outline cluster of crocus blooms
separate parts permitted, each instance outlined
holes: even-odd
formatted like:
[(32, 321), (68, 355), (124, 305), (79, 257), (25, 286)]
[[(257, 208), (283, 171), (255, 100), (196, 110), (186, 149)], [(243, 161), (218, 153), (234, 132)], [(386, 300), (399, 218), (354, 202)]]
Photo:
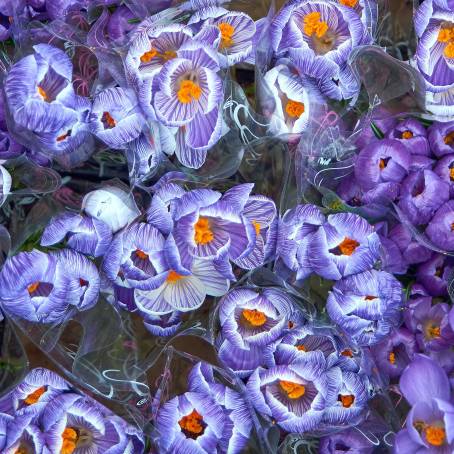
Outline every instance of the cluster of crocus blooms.
[(88, 452), (102, 452), (107, 454), (120, 453), (140, 454), (144, 452), (144, 441), (141, 432), (103, 406), (74, 388), (62, 378), (49, 370), (41, 368), (37, 368), (30, 371), (18, 386), (0, 399), (0, 425), (1, 429), (0, 452), (21, 454), (25, 453), (42, 454), (48, 453), (71, 454), (80, 454)]

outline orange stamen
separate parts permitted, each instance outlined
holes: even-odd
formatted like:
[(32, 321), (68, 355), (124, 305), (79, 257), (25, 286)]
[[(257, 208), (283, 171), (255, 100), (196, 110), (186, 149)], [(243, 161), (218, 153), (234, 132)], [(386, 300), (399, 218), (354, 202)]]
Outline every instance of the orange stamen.
[(171, 270), (168, 275), (166, 281), (171, 283), (179, 281), (183, 276), (179, 274), (173, 270)]
[(390, 352), (388, 358), (389, 362), (393, 365), (395, 364), (396, 360), (396, 356), (394, 352)]
[(454, 168), (451, 168), (450, 171), (450, 180), (453, 181), (454, 181)]
[(454, 42), (449, 42), (451, 43), (448, 43), (444, 50), (444, 53), (445, 57), (450, 58), (454, 58)]
[(149, 258), (148, 254), (147, 254), (141, 250), (139, 250), (139, 249), (135, 251), (136, 256), (140, 259), (143, 260), (147, 260)]
[(45, 101), (49, 101), (49, 98), (46, 92), (42, 87), (38, 85), (37, 89), (39, 94), (43, 99)]
[(339, 3), (342, 5), (352, 8), (356, 7), (358, 0), (339, 0)]
[(61, 454), (71, 454), (75, 451), (78, 439), (78, 436), (77, 431), (70, 427), (66, 427), (62, 434), (63, 443), (60, 453)]
[(355, 398), (353, 395), (339, 395), (337, 400), (341, 402), (343, 407), (345, 408), (349, 408), (353, 405)]
[(279, 384), (282, 389), (287, 395), (289, 398), (293, 399), (297, 399), (305, 395), (306, 390), (304, 385), (296, 383), (289, 381), (285, 381), (279, 380)]
[(425, 436), (428, 443), (432, 445), (437, 447), (441, 446), (445, 443), (446, 437), (446, 433), (444, 428), (435, 426), (430, 426), (430, 425), (425, 428)]
[(233, 36), (235, 32), (235, 29), (231, 24), (223, 22), (218, 25), (218, 27), (221, 33), (221, 42), (220, 47), (221, 49), (225, 49), (230, 47), (234, 44), (233, 40)]
[(181, 84), (177, 94), (178, 99), (181, 103), (186, 104), (199, 99), (202, 93), (202, 91), (199, 85), (189, 80), (184, 80)]
[(441, 330), (440, 326), (436, 326), (436, 325), (431, 324), (426, 327), (426, 337), (429, 339), (441, 338)]
[(297, 101), (289, 100), (287, 104), (285, 109), (287, 114), (292, 118), (300, 118), (302, 114), (303, 114), (305, 110), (305, 104)]
[(307, 352), (307, 349), (305, 345), (298, 345), (296, 348), (300, 351), (302, 351)]
[(267, 319), (266, 315), (262, 312), (255, 309), (243, 309), (242, 314), (243, 318), (251, 325), (255, 327), (259, 327), (264, 325), (267, 321)]
[(363, 299), (368, 300), (373, 300), (378, 298), (375, 296), (368, 295)]
[(47, 388), (46, 386), (42, 386), (29, 395), (24, 399), (24, 404), (29, 405), (36, 404), (44, 393), (46, 392)]
[(37, 282), (30, 284), (27, 288), (29, 294), (31, 295), (39, 288), (40, 284), (40, 282)]
[(202, 424), (204, 418), (194, 409), (191, 413), (185, 416), (178, 421), (179, 426), (182, 430), (190, 433), (191, 434), (199, 435), (203, 432), (204, 428)]
[(210, 243), (214, 239), (214, 235), (210, 227), (209, 219), (203, 217), (199, 217), (198, 221), (194, 226), (194, 241), (198, 244), (202, 244), (202, 245)]
[(450, 145), (454, 143), (454, 131), (452, 131), (445, 136), (444, 141), (445, 144)]
[(108, 128), (113, 128), (116, 126), (116, 122), (109, 112), (104, 112), (101, 121), (105, 124), (107, 124)]
[(314, 34), (319, 38), (323, 37), (329, 29), (327, 22), (321, 21), (321, 12), (313, 12), (308, 14), (304, 17), (303, 24), (303, 30), (306, 35), (311, 36)]
[(360, 243), (353, 239), (346, 237), (338, 246), (339, 249), (342, 255), (344, 255), (351, 256), (359, 245), (360, 245)]
[(66, 139), (66, 138), (71, 136), (71, 131), (69, 130), (68, 132), (62, 135), (57, 137), (56, 140), (58, 142), (60, 142)]
[(253, 226), (254, 226), (257, 237), (260, 233), (261, 229), (260, 223), (256, 222), (257, 221), (252, 221)]
[(402, 139), (408, 139), (413, 138), (414, 135), (413, 134), (411, 131), (407, 130), (402, 133)]
[(153, 49), (151, 49), (143, 54), (140, 58), (141, 62), (144, 63), (148, 63), (154, 58), (159, 55), (159, 52), (155, 49), (151, 48)]
[(349, 357), (353, 357), (354, 356), (352, 350), (348, 349), (346, 349), (342, 351), (341, 354), (343, 356)]

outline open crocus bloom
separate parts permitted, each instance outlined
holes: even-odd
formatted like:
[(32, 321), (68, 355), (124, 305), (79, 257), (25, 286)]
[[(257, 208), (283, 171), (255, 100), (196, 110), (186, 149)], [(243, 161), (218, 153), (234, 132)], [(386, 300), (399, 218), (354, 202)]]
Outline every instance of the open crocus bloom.
[(450, 200), (442, 205), (434, 215), (426, 229), (426, 234), (435, 246), (447, 251), (454, 251), (454, 200)]
[(409, 118), (399, 122), (399, 123), (385, 133), (387, 138), (398, 140), (408, 148), (411, 154), (414, 154), (427, 156), (431, 154), (430, 146), (428, 141), (426, 128), (417, 120), (413, 118)]
[(32, 423), (31, 415), (27, 414), (23, 414), (17, 417), (13, 417), (7, 414), (0, 414), (0, 426), (2, 430), (2, 437), (0, 437), (0, 448), (1, 452), (6, 454), (39, 453), (45, 452), (45, 437), (38, 426)]
[(450, 154), (454, 153), (454, 122), (434, 122), (429, 129), (429, 138), (430, 144), (434, 154), (439, 158)]
[(398, 325), (400, 318), (399, 314), (402, 303), (402, 285), (389, 273), (373, 270), (344, 278), (336, 283), (328, 297), (327, 310), (331, 319), (359, 345), (371, 345), (379, 341), (390, 332), (393, 327)]

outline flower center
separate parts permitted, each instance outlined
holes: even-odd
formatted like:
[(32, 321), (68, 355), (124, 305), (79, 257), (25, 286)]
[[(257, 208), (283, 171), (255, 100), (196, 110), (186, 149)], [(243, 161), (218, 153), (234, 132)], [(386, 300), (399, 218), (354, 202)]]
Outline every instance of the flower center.
[(135, 254), (139, 259), (143, 260), (147, 260), (149, 257), (146, 253), (139, 249), (138, 248), (135, 252)]
[(47, 388), (47, 386), (42, 386), (29, 395), (24, 399), (24, 404), (29, 405), (36, 404), (44, 393), (46, 392)]
[(386, 158), (384, 159), (380, 159), (379, 163), (379, 167), (381, 171), (382, 170), (386, 168), (390, 159), (391, 158)]
[(40, 285), (40, 282), (35, 282), (31, 284), (27, 287), (28, 292), (30, 296), (37, 291)]
[(31, 452), (27, 446), (22, 443), (21, 443), (18, 448), (14, 453), (15, 454), (29, 454)]
[(255, 327), (259, 327), (264, 325), (267, 321), (267, 317), (266, 316), (263, 312), (259, 311), (256, 309), (243, 309), (242, 314), (243, 318), (251, 325)]
[(71, 136), (72, 131), (70, 130), (68, 130), (65, 134), (58, 136), (56, 139), (57, 142), (60, 142)]
[(79, 282), (81, 287), (83, 287), (88, 286), (89, 282), (81, 278), (79, 278)]
[(360, 245), (360, 243), (353, 239), (346, 237), (334, 250), (330, 251), (336, 255), (344, 255), (351, 256), (359, 245)]
[(328, 25), (325, 21), (321, 21), (321, 12), (313, 12), (306, 15), (303, 20), (303, 25), (304, 23), (303, 29), (305, 34), (310, 37), (315, 34), (318, 38), (322, 38), (328, 30)]
[(452, 145), (454, 142), (454, 131), (453, 131), (449, 133), (444, 137), (444, 143), (448, 145)]
[(363, 298), (367, 301), (368, 299), (369, 301), (372, 300), (377, 299), (377, 297), (375, 296), (368, 295)]
[(143, 54), (140, 58), (141, 62), (144, 63), (148, 63), (154, 58), (159, 55), (159, 52), (155, 49), (151, 48), (151, 49)]
[(286, 105), (285, 109), (287, 114), (292, 118), (300, 118), (303, 113), (304, 113), (305, 109), (305, 105), (302, 103), (297, 101), (289, 100)]
[(445, 57), (450, 58), (454, 58), (454, 27), (445, 27), (440, 29), (439, 33), (437, 38), (439, 42), (446, 43), (446, 45), (444, 49), (444, 53)]
[(305, 345), (302, 344), (295, 347), (300, 351), (308, 352), (307, 351), (307, 349)]
[(211, 231), (210, 223), (208, 219), (203, 217), (199, 217), (198, 221), (194, 226), (194, 230), (195, 232), (194, 237), (194, 241), (198, 244), (202, 244), (202, 245), (210, 243), (214, 239), (214, 235), (212, 229)]
[(173, 270), (171, 270), (168, 275), (166, 281), (171, 283), (179, 281), (183, 276)]
[(407, 130), (403, 132), (402, 133), (402, 139), (409, 139), (413, 138), (413, 133), (411, 131)]
[(289, 321), (288, 324), (288, 328), (291, 329), (296, 325), (291, 321)]
[(388, 359), (391, 364), (394, 365), (396, 361), (396, 356), (394, 352), (392, 351), (391, 351), (388, 356)]
[(195, 100), (199, 100), (202, 93), (200, 86), (194, 82), (190, 80), (184, 80), (181, 84), (179, 89), (177, 93), (178, 100), (183, 104), (187, 104)]
[(425, 428), (425, 436), (428, 443), (434, 446), (442, 446), (444, 443), (446, 438), (446, 434), (445, 429), (441, 427), (433, 426), (430, 425)]
[(103, 124), (105, 129), (110, 129), (115, 127), (116, 126), (116, 122), (112, 116), (109, 112), (104, 112), (102, 117), (101, 120)]
[(260, 223), (256, 222), (257, 221), (252, 221), (253, 226), (254, 226), (257, 237), (260, 233), (261, 229)]
[(348, 357), (353, 357), (353, 353), (352, 350), (348, 349), (346, 349), (341, 352), (342, 357), (343, 356)]
[(63, 444), (62, 442), (62, 447), (60, 453), (61, 454), (71, 454), (75, 451), (78, 439), (79, 438), (78, 433), (74, 428), (70, 427), (66, 427), (62, 434)]
[(181, 418), (178, 423), (182, 431), (187, 437), (192, 438), (196, 438), (203, 434), (205, 425), (203, 421), (203, 417), (194, 409), (191, 413)]
[(220, 47), (221, 49), (225, 49), (230, 47), (234, 44), (233, 40), (233, 36), (235, 32), (235, 29), (231, 24), (223, 22), (218, 25), (218, 27), (221, 33), (221, 42)]
[(355, 398), (353, 395), (343, 395), (339, 394), (338, 399), (339, 403), (340, 401), (342, 405), (344, 408), (349, 408), (353, 405)]
[(450, 180), (453, 181), (454, 181), (454, 168), (450, 168), (449, 175), (450, 173)]
[(426, 330), (425, 329), (426, 338), (430, 340), (441, 337), (441, 327), (431, 323), (427, 325)]
[(305, 395), (306, 390), (304, 385), (296, 383), (289, 381), (285, 381), (281, 380), (280, 379), (279, 384), (281, 388), (286, 394), (289, 398), (293, 399), (297, 399)]
[(353, 8), (357, 6), (358, 0), (339, 0), (339, 3), (342, 5)]
[(49, 97), (45, 90), (40, 86), (38, 85), (37, 87), (38, 93), (43, 99), (44, 101), (49, 102)]

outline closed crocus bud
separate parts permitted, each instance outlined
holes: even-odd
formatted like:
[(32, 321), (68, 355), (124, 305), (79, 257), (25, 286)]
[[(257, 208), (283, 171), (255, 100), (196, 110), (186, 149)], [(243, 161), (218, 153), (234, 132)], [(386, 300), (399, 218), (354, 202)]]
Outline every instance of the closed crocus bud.
[(12, 181), (11, 175), (9, 173), (4, 167), (0, 165), (0, 183), (1, 187), (0, 198), (0, 207), (5, 202), (7, 197), (10, 193)]
[(130, 223), (141, 214), (134, 200), (133, 196), (119, 188), (113, 186), (109, 186), (104, 188), (90, 192), (84, 198), (82, 207), (85, 212), (93, 218), (100, 220), (111, 227), (113, 234)]

